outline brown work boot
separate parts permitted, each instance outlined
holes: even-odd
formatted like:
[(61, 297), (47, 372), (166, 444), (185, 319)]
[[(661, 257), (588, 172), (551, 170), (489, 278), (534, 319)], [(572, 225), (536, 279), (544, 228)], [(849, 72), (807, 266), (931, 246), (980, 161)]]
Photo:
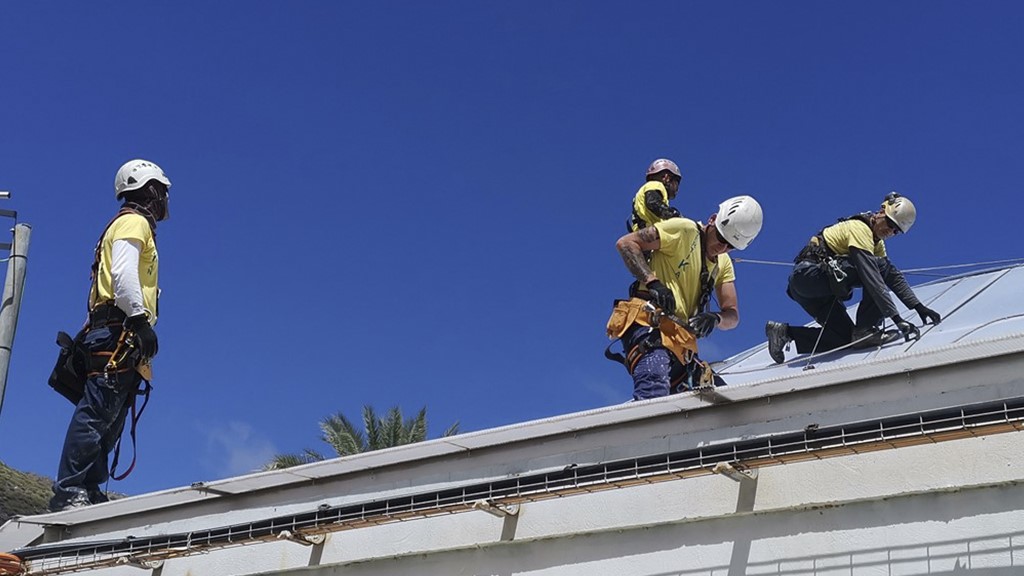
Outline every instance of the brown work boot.
[(781, 323), (773, 321), (768, 321), (765, 327), (765, 331), (768, 341), (768, 352), (774, 362), (780, 364), (785, 363), (785, 358), (784, 349), (792, 339), (788, 334), (789, 325), (785, 323)]

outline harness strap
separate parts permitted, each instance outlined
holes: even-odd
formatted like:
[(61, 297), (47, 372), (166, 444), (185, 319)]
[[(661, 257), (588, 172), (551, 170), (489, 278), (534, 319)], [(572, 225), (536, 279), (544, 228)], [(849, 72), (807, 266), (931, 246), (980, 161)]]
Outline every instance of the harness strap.
[[(126, 471), (120, 475), (116, 475), (116, 469), (119, 462), (121, 443), (123, 436), (119, 437), (115, 446), (110, 471), (110, 477), (117, 482), (128, 477), (133, 470), (136, 463), (137, 451), (137, 443), (136, 430), (137, 424), (143, 413), (149, 401), (152, 387), (149, 381), (144, 379), (140, 382), (145, 386), (132, 392), (130, 435), (132, 443), (132, 459)], [(137, 398), (141, 395), (145, 397), (141, 407), (136, 410)]]
[(697, 314), (707, 311), (711, 296), (717, 279), (718, 267), (717, 256), (714, 265), (711, 270), (707, 270), (707, 262), (705, 248), (705, 231), (698, 234), (700, 238), (700, 260), (701, 264), (700, 281), (700, 294), (696, 310)]
[(626, 368), (628, 373), (632, 375), (640, 359), (650, 350), (659, 347), (650, 343), (650, 337), (653, 332), (652, 328), (645, 337), (638, 343), (631, 347), (628, 351), (624, 350), (624, 353), (611, 351), (612, 346), (617, 342), (622, 342), (621, 338), (617, 338), (611, 342), (605, 350), (604, 354), (606, 358), (621, 364)]
[[(98, 301), (98, 278), (102, 252), (103, 241), (107, 233), (116, 220), (125, 215), (130, 214), (135, 214), (146, 218), (154, 235), (155, 235), (155, 225), (151, 216), (144, 213), (138, 209), (130, 206), (124, 206), (118, 212), (107, 224), (104, 228), (97, 241), (94, 251), (94, 260), (91, 267), (90, 280), (90, 290), (87, 303), (87, 311), (92, 312), (92, 305), (94, 301), (94, 293)], [(97, 306), (102, 303), (96, 302)]]

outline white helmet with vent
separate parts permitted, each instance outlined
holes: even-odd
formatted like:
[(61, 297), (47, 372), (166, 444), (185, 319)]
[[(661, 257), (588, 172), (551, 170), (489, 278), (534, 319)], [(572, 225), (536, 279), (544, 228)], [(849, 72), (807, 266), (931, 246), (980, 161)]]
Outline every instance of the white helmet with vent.
[(162, 170), (157, 164), (143, 159), (136, 159), (125, 162), (116, 173), (114, 185), (115, 189), (115, 197), (118, 201), (124, 193), (142, 188), (148, 181), (155, 180), (164, 184), (167, 188), (171, 188), (171, 183)]
[(727, 241), (730, 245), (739, 250), (743, 250), (751, 243), (761, 230), (763, 222), (763, 213), (760, 205), (755, 199), (749, 196), (744, 195), (731, 198), (721, 203), (715, 221), (715, 225), (718, 231)]

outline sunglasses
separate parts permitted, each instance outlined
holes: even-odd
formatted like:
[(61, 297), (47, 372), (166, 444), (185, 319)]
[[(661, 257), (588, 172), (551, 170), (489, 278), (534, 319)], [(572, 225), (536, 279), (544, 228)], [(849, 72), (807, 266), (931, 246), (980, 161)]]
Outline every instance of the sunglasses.
[(902, 232), (897, 224), (890, 218), (886, 215), (885, 220), (888, 227), (893, 233), (894, 235), (898, 235)]
[(720, 232), (716, 227), (715, 231), (719, 242), (727, 246), (728, 250), (736, 250), (736, 247), (731, 244), (727, 240)]

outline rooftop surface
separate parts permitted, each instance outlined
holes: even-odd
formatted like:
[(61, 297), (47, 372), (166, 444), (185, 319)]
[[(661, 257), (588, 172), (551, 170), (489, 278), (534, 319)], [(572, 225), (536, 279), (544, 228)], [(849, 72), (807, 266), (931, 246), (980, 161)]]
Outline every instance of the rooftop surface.
[[(768, 355), (766, 343), (745, 351), (714, 365), (730, 386), (740, 386), (772, 380), (805, 376), (810, 369), (833, 373), (872, 363), (878, 363), (920, 353), (950, 351), (972, 344), (1018, 338), (1024, 331), (1024, 302), (1020, 299), (1021, 287), (1024, 283), (1024, 266), (1013, 266), (941, 279), (914, 287), (915, 293), (924, 304), (941, 314), (943, 319), (940, 324), (921, 327), (921, 340), (905, 342), (901, 337), (881, 347), (860, 350), (846, 349), (823, 353), (796, 355), (793, 350), (788, 350), (785, 364), (775, 364)], [(894, 299), (902, 317), (917, 324), (921, 324), (918, 315)], [(857, 304), (847, 310), (854, 318)]]

